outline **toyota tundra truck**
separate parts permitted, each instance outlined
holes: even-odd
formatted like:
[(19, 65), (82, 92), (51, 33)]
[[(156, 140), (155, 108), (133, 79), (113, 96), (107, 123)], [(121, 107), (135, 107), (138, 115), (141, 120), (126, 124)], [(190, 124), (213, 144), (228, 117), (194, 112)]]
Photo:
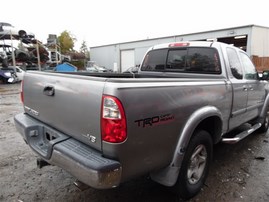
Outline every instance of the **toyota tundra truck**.
[[(267, 114), (269, 101), (268, 90), (268, 74), (259, 75), (247, 53), (242, 50), (231, 45), (217, 42), (187, 41), (156, 45), (149, 49), (144, 57), (137, 73), (115, 73), (63, 72), (59, 73), (43, 72), (27, 72), (22, 83), (21, 99), (24, 107), (24, 112), (15, 116), (15, 124), (18, 131), (29, 146), (44, 162), (61, 167), (72, 175), (80, 182), (97, 189), (107, 189), (119, 186), (123, 182), (142, 176), (149, 175), (152, 180), (169, 187), (184, 199), (188, 199), (199, 193), (206, 179), (213, 153), (213, 145), (221, 142), (235, 144), (255, 131), (266, 132), (268, 128), (268, 118)], [(242, 125), (247, 125), (244, 130), (240, 129)]]

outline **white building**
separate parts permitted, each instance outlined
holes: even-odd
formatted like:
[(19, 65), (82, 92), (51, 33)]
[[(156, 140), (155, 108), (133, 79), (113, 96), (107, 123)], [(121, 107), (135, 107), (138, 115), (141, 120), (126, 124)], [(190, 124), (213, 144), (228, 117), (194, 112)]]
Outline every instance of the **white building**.
[(258, 70), (261, 71), (266, 69), (269, 70), (269, 27), (265, 27), (256, 25), (247, 25), (245, 26), (235, 27), (209, 31), (188, 34), (171, 36), (164, 37), (144, 40), (135, 41), (99, 46), (91, 47), (90, 52), (91, 60), (96, 61), (99, 65), (104, 66), (115, 71), (121, 72), (129, 68), (140, 64), (146, 51), (152, 46), (157, 44), (170, 42), (199, 40), (206, 41), (216, 41), (228, 43), (240, 48), (246, 51), (251, 57)]

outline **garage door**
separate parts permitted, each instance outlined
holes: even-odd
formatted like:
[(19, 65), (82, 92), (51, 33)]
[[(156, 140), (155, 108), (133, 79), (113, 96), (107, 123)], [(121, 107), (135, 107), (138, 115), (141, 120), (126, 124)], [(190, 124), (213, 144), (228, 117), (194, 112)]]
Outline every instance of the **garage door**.
[(126, 70), (130, 67), (134, 67), (135, 65), (135, 61), (134, 50), (122, 50), (121, 53), (121, 72), (125, 71)]

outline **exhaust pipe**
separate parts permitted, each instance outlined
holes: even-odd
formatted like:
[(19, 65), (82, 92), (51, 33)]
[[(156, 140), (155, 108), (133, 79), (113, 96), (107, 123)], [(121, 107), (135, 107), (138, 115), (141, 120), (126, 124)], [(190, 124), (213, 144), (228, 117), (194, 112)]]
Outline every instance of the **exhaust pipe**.
[(83, 191), (89, 188), (89, 186), (82, 182), (78, 180), (76, 180), (72, 183), (81, 191)]

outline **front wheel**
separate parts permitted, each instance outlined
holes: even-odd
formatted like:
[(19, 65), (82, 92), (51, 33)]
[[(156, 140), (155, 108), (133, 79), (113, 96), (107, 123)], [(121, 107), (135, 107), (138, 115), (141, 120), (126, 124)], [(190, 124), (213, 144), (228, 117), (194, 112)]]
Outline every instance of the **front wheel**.
[(186, 200), (191, 198), (198, 194), (203, 186), (207, 176), (209, 169), (209, 165), (212, 158), (213, 146), (212, 139), (210, 135), (207, 131), (201, 130), (197, 130), (194, 134), (190, 141), (185, 154), (177, 181), (173, 188), (173, 190), (179, 194), (181, 198)]

